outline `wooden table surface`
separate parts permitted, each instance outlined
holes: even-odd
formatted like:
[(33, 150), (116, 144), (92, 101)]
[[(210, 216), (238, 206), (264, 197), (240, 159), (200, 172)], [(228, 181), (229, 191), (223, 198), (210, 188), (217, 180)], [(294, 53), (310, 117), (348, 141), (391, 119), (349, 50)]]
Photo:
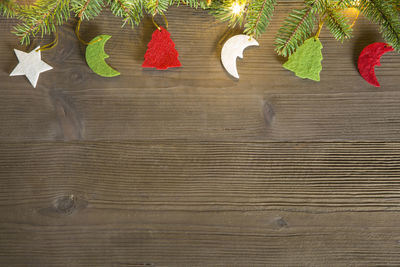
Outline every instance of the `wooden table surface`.
[(141, 69), (143, 56), (154, 29), (150, 18), (146, 18), (138, 28), (120, 28), (121, 22), (107, 11), (94, 20), (82, 23), (81, 36), (88, 40), (100, 34), (113, 35), (106, 47), (110, 64), (123, 74), (115, 78), (103, 78), (93, 74), (84, 61), (84, 48), (76, 39), (73, 32), (76, 21), (72, 20), (59, 30), (59, 46), (41, 55), (55, 70), (41, 74), (37, 88), (32, 88), (25, 77), (8, 77), (17, 62), (13, 49), (31, 50), (38, 44), (48, 43), (51, 39), (38, 40), (27, 48), (23, 48), (11, 31), (16, 20), (0, 20), (0, 266), (311, 266), (400, 266), (400, 56), (394, 52), (382, 56), (382, 66), (376, 69), (382, 88), (371, 87), (359, 76), (355, 64), (360, 51), (368, 44), (381, 40), (376, 27), (361, 18), (356, 25), (354, 38), (341, 44), (333, 40), (325, 29), (321, 35), (324, 57), (320, 83), (300, 79), (281, 67), (284, 59), (275, 55), (273, 45), (275, 33), (290, 9), (299, 6), (299, 1), (281, 1), (268, 32), (259, 39), (260, 47), (246, 49), (244, 60), (238, 60), (240, 81), (233, 80), (222, 68), (219, 57), (226, 24), (216, 21), (204, 11), (187, 8), (171, 8), (167, 13), (169, 28), (184, 67), (163, 71)]

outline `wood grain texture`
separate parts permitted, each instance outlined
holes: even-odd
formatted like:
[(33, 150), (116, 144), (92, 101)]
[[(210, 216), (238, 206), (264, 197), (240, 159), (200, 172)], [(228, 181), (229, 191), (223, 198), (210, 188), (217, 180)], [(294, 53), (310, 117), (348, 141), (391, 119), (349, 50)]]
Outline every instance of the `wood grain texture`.
[[(17, 63), (13, 48), (30, 50), (38, 44), (48, 43), (51, 38), (36, 42), (26, 49), (17, 45), (17, 38), (9, 32), (16, 21), (0, 19), (0, 266), (135, 266), (400, 266), (400, 126), (399, 55), (394, 53), (386, 54), (376, 72), (383, 88), (370, 87), (358, 74), (355, 63), (361, 48), (375, 41), (380, 41), (377, 29), (362, 18), (355, 26), (355, 38), (340, 45), (324, 30), (321, 35), (324, 57), (320, 83), (298, 79), (281, 67), (284, 59), (274, 55), (273, 44), (275, 33), (290, 9), (299, 6), (300, 1), (281, 1), (268, 32), (259, 39), (260, 47), (246, 50), (244, 59), (237, 62), (241, 81), (234, 81), (222, 68), (219, 58), (227, 25), (216, 21), (205, 12), (184, 8), (171, 8), (168, 12), (169, 30), (178, 50), (183, 67), (166, 71), (144, 70), (140, 67), (154, 27), (149, 17), (137, 28), (120, 28), (120, 20), (106, 11), (99, 18), (82, 24), (81, 35), (87, 41), (100, 34), (113, 35), (106, 46), (109, 64), (122, 73), (120, 77), (108, 79), (94, 75), (84, 62), (84, 49), (75, 38), (73, 28), (76, 22), (72, 20), (60, 29), (58, 47), (43, 53), (43, 59), (56, 69), (41, 75), (37, 89), (32, 88), (24, 77), (7, 77)], [(237, 32), (227, 32), (227, 38)]]
[(106, 45), (106, 52), (111, 56), (107, 61), (123, 75), (112, 79), (99, 77), (90, 71), (84, 60), (84, 47), (80, 46), (73, 32), (74, 21), (61, 28), (59, 47), (43, 53), (43, 58), (56, 69), (41, 75), (38, 88), (32, 89), (24, 77), (7, 77), (17, 61), (12, 51), (18, 41), (10, 32), (13, 21), (1, 21), (0, 35), (4, 36), (0, 44), (1, 70), (0, 74), (2, 95), (0, 106), (1, 121), (0, 140), (6, 141), (31, 140), (118, 140), (171, 139), (277, 141), (397, 141), (399, 137), (400, 123), (398, 116), (400, 109), (400, 96), (398, 91), (400, 58), (396, 53), (389, 53), (382, 57), (382, 67), (377, 68), (377, 75), (383, 86), (379, 89), (368, 85), (359, 75), (355, 65), (359, 52), (369, 43), (380, 40), (377, 28), (362, 18), (355, 28), (355, 37), (342, 45), (334, 40), (327, 31), (323, 31), (321, 38), (324, 48), (323, 70), (320, 83), (299, 79), (281, 66), (284, 59), (277, 56), (273, 50), (274, 36), (290, 8), (298, 7), (298, 3), (284, 1), (279, 5), (268, 32), (259, 39), (260, 47), (246, 49), (244, 60), (238, 60), (238, 67), (241, 79), (235, 82), (222, 68), (219, 57), (227, 25), (217, 22), (207, 12), (185, 8), (172, 8), (168, 12), (169, 30), (179, 52), (183, 67), (164, 71), (141, 69), (141, 63), (154, 26), (147, 17), (139, 27), (132, 29), (128, 27), (120, 29), (120, 21), (106, 12), (92, 22), (82, 23), (81, 36), (88, 40), (100, 34), (109, 34), (113, 36)]
[(344, 265), (349, 266), (398, 265), (400, 261), (399, 195), (400, 189), (400, 144), (330, 144), (290, 143), (164, 142), (123, 143), (109, 142), (13, 144), (2, 144), (0, 159), (1, 238), (0, 243), (0, 260), (11, 266), (32, 264), (36, 266), (179, 266), (230, 265), (247, 266), (263, 265), (298, 266)]
[(288, 143), (172, 142), (113, 142), (1, 144), (0, 167), (0, 213), (4, 215), (0, 219), (0, 260), (12, 266), (32, 264), (36, 266), (212, 266), (266, 266), (369, 266), (380, 265), (395, 266), (400, 263), (399, 201), (400, 197), (400, 144), (326, 143)]

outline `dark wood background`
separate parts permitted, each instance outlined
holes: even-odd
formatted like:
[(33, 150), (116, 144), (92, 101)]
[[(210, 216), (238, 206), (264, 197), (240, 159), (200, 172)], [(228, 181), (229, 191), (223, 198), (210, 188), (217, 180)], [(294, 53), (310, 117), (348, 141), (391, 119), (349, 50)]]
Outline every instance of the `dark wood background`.
[(281, 67), (284, 59), (275, 55), (273, 45), (275, 33), (289, 9), (299, 7), (299, 1), (281, 1), (268, 32), (259, 39), (260, 47), (247, 49), (244, 60), (238, 60), (240, 81), (233, 80), (223, 69), (219, 59), (223, 35), (232, 36), (235, 32), (226, 32), (226, 24), (216, 21), (204, 11), (172, 7), (167, 14), (170, 31), (184, 67), (165, 71), (142, 70), (141, 63), (154, 28), (149, 17), (137, 28), (120, 28), (120, 20), (106, 11), (99, 18), (82, 24), (81, 36), (88, 40), (99, 34), (113, 35), (106, 47), (110, 64), (123, 74), (110, 79), (98, 77), (85, 64), (83, 47), (74, 36), (74, 19), (59, 29), (60, 43), (55, 49), (44, 52), (42, 58), (55, 69), (41, 74), (37, 89), (32, 88), (25, 77), (8, 77), (17, 62), (13, 48), (31, 50), (38, 44), (48, 43), (51, 39), (38, 40), (27, 48), (21, 47), (11, 31), (17, 21), (0, 18), (0, 265), (5, 266), (318, 266), (400, 266), (400, 55), (393, 53), (384, 54), (381, 66), (375, 71), (383, 87), (377, 88), (368, 85), (359, 75), (355, 66), (360, 51), (368, 44), (381, 40), (376, 27), (361, 18), (355, 27), (355, 38), (342, 44), (333, 40), (326, 30), (321, 35), (324, 57), (320, 83), (300, 79)]

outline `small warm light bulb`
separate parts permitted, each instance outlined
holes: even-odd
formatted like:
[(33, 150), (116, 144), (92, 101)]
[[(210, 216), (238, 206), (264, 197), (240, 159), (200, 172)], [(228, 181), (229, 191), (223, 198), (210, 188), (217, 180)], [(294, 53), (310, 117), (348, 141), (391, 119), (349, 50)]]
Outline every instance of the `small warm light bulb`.
[(356, 8), (360, 6), (360, 0), (353, 0), (351, 3), (353, 7), (347, 9), (347, 10), (346, 14), (350, 17), (357, 17), (358, 19), (359, 12), (360, 12), (358, 8)]
[(238, 3), (239, 2), (234, 2), (231, 7), (232, 13), (236, 15), (240, 14), (242, 11), (243, 10), (243, 6)]

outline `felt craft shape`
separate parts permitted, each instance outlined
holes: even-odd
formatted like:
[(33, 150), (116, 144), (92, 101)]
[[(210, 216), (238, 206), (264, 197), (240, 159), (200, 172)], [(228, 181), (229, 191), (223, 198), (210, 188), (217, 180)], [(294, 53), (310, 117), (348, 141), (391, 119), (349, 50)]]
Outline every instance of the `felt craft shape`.
[(155, 68), (160, 70), (164, 70), (168, 68), (176, 67), (180, 67), (181, 64), (178, 58), (179, 54), (175, 48), (175, 44), (170, 37), (170, 33), (162, 27), (159, 28), (161, 29), (157, 29), (153, 32), (151, 41), (148, 44), (148, 48), (144, 56), (145, 59), (142, 65), (143, 68)]
[(377, 87), (381, 87), (376, 77), (374, 68), (381, 65), (380, 60), (381, 56), (386, 53), (395, 50), (391, 46), (385, 43), (381, 42), (377, 42), (369, 45), (364, 48), (359, 57), (358, 62), (358, 69), (361, 76), (369, 83)]
[(236, 57), (243, 58), (243, 52), (247, 47), (252, 46), (257, 46), (259, 45), (257, 41), (249, 36), (244, 34), (240, 34), (232, 37), (226, 41), (221, 51), (221, 61), (224, 67), (229, 74), (238, 79), (239, 79), (239, 75), (237, 70), (236, 61)]
[(321, 62), (323, 58), (321, 51), (323, 47), (319, 39), (317, 38), (311, 37), (304, 42), (289, 58), (287, 62), (282, 66), (289, 70), (294, 72), (297, 77), (310, 79), (316, 81), (320, 81), (320, 73), (322, 69), (322, 65)]
[(25, 75), (35, 89), (39, 78), (40, 73), (53, 69), (50, 65), (41, 60), (41, 55), (40, 46), (28, 53), (15, 49), (13, 49), (19, 61), (18, 65), (14, 69), (9, 76), (14, 76)]
[(109, 35), (99, 35), (89, 42), (89, 44), (86, 49), (86, 61), (88, 65), (94, 72), (100, 76), (105, 77), (112, 77), (120, 75), (120, 73), (109, 66), (104, 60), (109, 57), (104, 50), (105, 43), (112, 37)]

